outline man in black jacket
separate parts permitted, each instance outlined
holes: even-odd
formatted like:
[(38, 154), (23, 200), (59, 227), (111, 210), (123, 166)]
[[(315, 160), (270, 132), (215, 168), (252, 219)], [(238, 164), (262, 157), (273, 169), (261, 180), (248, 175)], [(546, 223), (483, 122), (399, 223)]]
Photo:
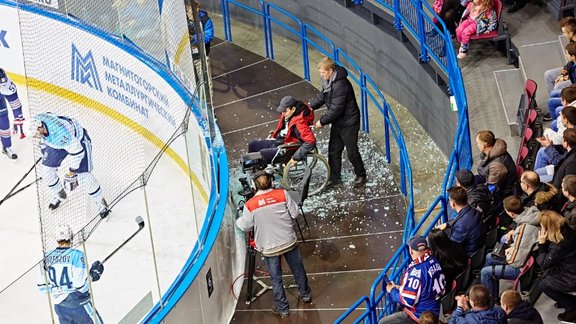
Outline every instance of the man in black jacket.
[(331, 124), (330, 138), (328, 149), (328, 154), (331, 178), (327, 186), (333, 186), (341, 183), (341, 172), (342, 154), (345, 147), (346, 149), (348, 158), (353, 166), (356, 177), (354, 181), (354, 188), (361, 188), (366, 182), (366, 172), (358, 147), (358, 134), (360, 126), (360, 112), (352, 85), (347, 78), (348, 72), (343, 67), (336, 65), (332, 59), (325, 57), (317, 66), (323, 82), (322, 91), (316, 99), (310, 102), (310, 106), (315, 110), (326, 104), (327, 109), (326, 113), (322, 115), (316, 125), (317, 129), (329, 124)]
[(522, 300), (519, 292), (513, 289), (509, 289), (503, 292), (500, 300), (502, 309), (505, 311), (508, 324), (543, 324), (542, 318), (538, 311), (527, 302)]
[(493, 216), (495, 211), (493, 208), (493, 196), (485, 184), (475, 184), (473, 172), (463, 169), (456, 172), (456, 185), (461, 187), (466, 190), (468, 204), (472, 207), (482, 212), (483, 218), (485, 221)]
[(530, 170), (525, 170), (520, 179), (520, 187), (523, 192), (521, 196), (522, 205), (527, 208), (530, 207), (535, 206), (540, 210), (553, 210), (559, 212), (562, 205), (557, 199), (558, 191), (555, 187), (549, 184), (541, 182), (538, 173)]

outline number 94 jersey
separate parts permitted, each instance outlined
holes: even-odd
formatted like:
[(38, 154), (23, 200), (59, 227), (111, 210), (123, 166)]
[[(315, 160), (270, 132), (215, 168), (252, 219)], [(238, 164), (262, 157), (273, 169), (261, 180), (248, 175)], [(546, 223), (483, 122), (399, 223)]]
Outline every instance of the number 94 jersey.
[(52, 296), (54, 304), (60, 304), (66, 299), (66, 304), (73, 303), (78, 303), (78, 305), (68, 305), (71, 306), (78, 306), (85, 302), (89, 299), (89, 285), (84, 255), (82, 251), (69, 248), (58, 248), (46, 254), (44, 268), (41, 262), (41, 277), (38, 283), (39, 290), (44, 292), (48, 289)]

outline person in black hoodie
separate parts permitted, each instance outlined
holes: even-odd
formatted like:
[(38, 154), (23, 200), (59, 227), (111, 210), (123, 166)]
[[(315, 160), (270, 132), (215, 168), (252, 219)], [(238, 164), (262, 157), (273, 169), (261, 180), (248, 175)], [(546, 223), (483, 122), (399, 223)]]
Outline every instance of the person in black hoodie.
[(360, 127), (360, 112), (352, 85), (347, 78), (348, 72), (341, 66), (336, 65), (332, 59), (325, 57), (318, 65), (318, 69), (322, 79), (322, 91), (317, 98), (310, 102), (310, 106), (315, 110), (326, 104), (327, 110), (316, 123), (317, 129), (329, 124), (331, 124), (330, 136), (328, 150), (328, 157), (331, 176), (327, 187), (339, 184), (341, 183), (341, 172), (342, 154), (345, 147), (346, 149), (348, 158), (353, 166), (356, 177), (354, 181), (354, 188), (361, 188), (366, 182), (366, 172), (358, 147), (358, 135)]
[(501, 307), (507, 315), (506, 314), (508, 324), (543, 324), (542, 318), (538, 311), (527, 302), (522, 300), (519, 292), (513, 289), (504, 290), (500, 299)]
[(541, 291), (557, 302), (558, 306), (565, 309), (565, 312), (558, 315), (558, 320), (565, 321), (576, 321), (576, 296), (569, 294), (576, 291), (576, 237), (573, 230), (569, 227), (564, 217), (553, 211), (543, 211), (540, 216), (541, 229), (539, 234), (538, 243), (538, 255), (536, 259), (541, 268), (545, 273), (539, 284)]
[[(492, 193), (488, 189), (486, 184), (475, 184), (473, 173), (469, 170), (462, 169), (457, 171), (455, 176), (456, 178), (456, 186), (460, 186), (466, 190), (468, 204), (472, 207), (479, 210), (483, 215), (483, 220), (486, 221), (496, 215), (498, 206), (501, 208), (502, 202), (494, 202)], [(486, 222), (492, 228), (492, 222)]]

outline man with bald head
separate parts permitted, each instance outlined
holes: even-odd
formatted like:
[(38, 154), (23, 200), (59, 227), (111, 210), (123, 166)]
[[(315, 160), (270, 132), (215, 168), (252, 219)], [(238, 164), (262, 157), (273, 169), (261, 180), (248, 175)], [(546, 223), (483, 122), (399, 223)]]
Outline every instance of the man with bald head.
[(529, 170), (525, 170), (520, 179), (520, 186), (523, 192), (521, 198), (523, 207), (530, 207), (535, 206), (541, 210), (553, 210), (558, 211), (561, 206), (558, 206), (556, 196), (558, 194), (558, 190), (551, 185), (540, 181), (540, 176), (536, 172)]

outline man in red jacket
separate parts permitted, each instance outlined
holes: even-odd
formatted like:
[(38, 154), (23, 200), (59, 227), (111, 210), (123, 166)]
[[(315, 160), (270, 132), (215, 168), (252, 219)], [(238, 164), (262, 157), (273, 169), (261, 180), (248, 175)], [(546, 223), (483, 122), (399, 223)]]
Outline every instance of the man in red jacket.
[(314, 119), (314, 112), (310, 107), (301, 101), (295, 99), (291, 96), (284, 96), (281, 101), (277, 111), (281, 113), (276, 130), (266, 139), (258, 139), (250, 141), (248, 148), (248, 152), (260, 152), (266, 163), (271, 163), (278, 150), (277, 146), (284, 144), (302, 143), (290, 158), (289, 164), (296, 164), (296, 162), (301, 160), (316, 147), (316, 138), (310, 127), (313, 123)]

